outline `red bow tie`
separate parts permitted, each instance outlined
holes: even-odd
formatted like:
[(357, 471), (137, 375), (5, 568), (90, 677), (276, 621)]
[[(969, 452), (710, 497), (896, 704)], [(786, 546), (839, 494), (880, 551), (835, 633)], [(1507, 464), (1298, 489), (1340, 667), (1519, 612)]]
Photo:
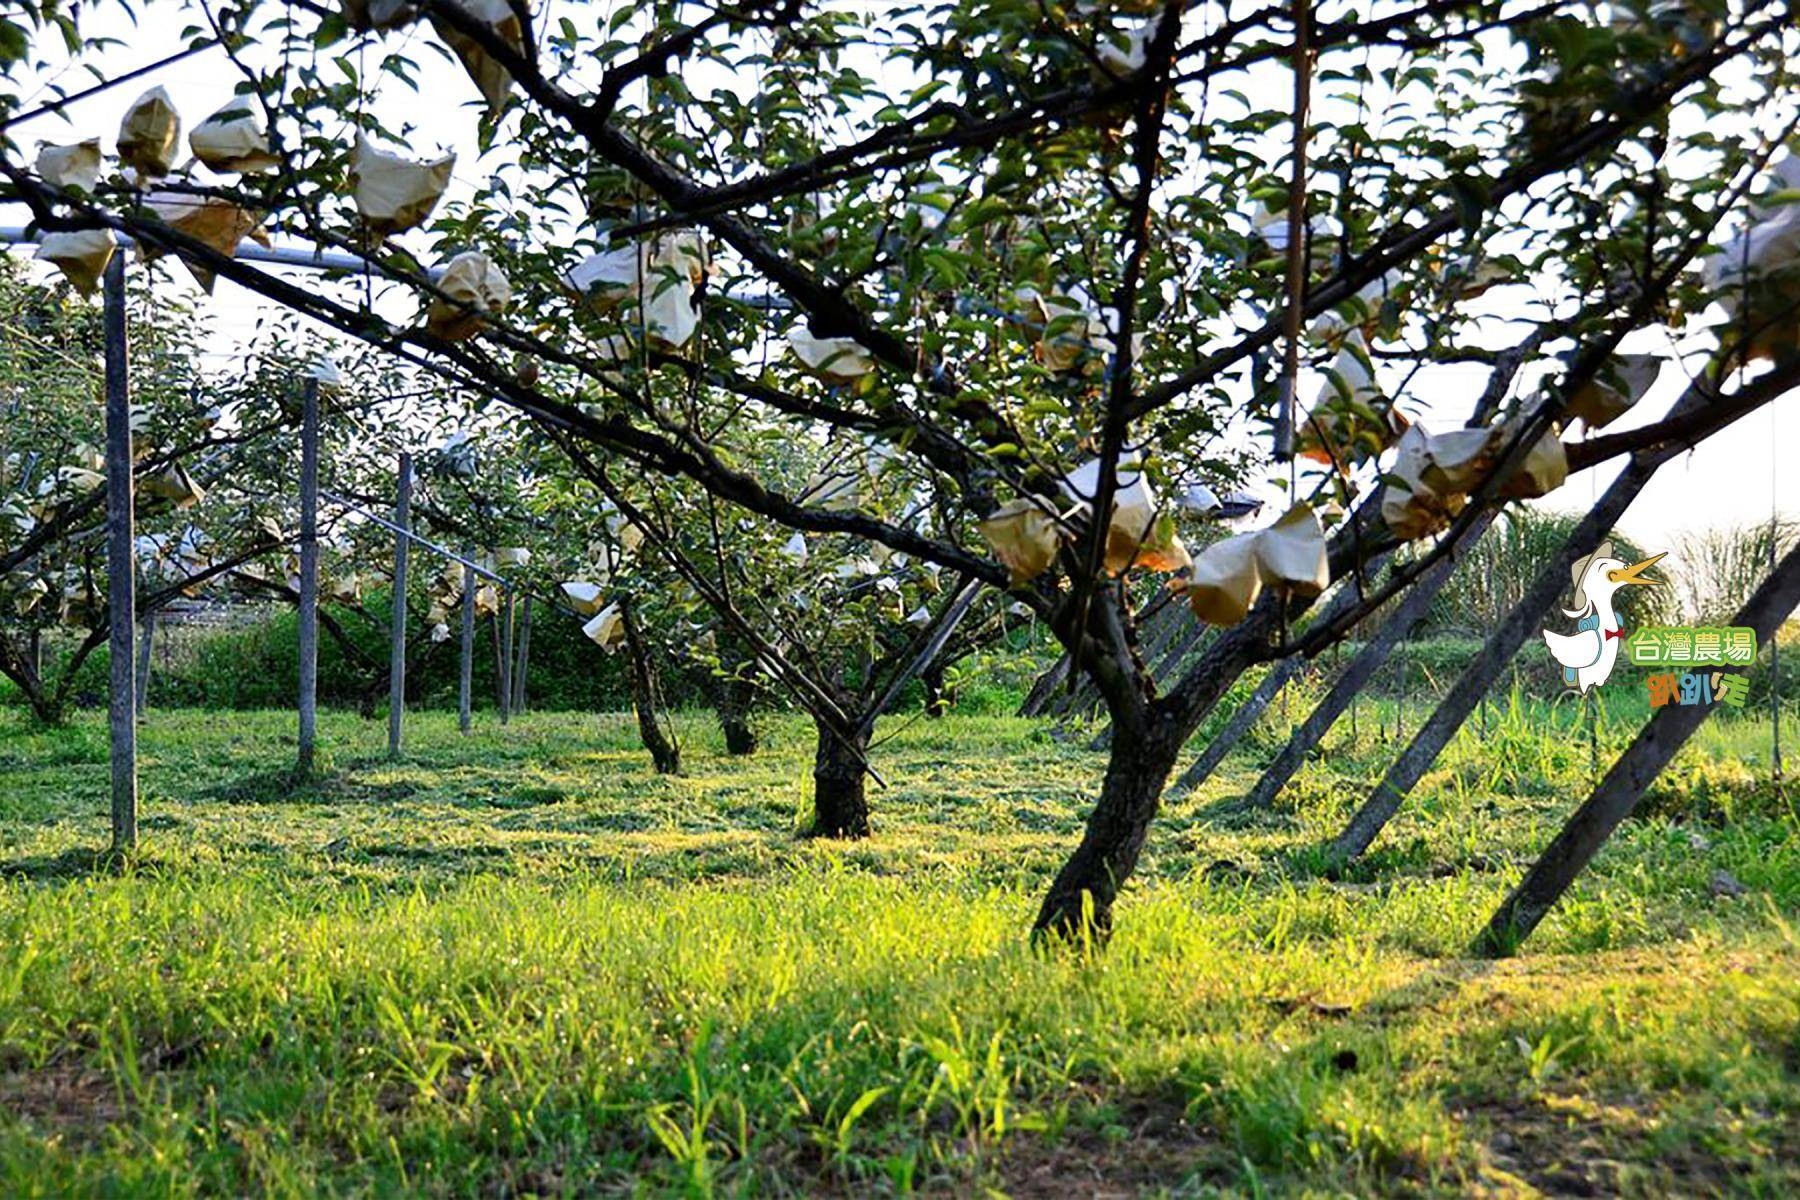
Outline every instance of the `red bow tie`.
[(1603, 639), (1617, 639), (1622, 637), (1622, 629), (1610, 629), (1603, 631)]

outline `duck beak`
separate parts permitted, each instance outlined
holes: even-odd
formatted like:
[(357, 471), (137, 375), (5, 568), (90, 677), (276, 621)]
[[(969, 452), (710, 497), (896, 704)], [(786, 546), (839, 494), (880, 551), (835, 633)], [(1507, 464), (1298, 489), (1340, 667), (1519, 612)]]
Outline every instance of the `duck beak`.
[(1662, 552), (1625, 568), (1608, 572), (1608, 579), (1617, 584), (1631, 584), (1645, 586), (1658, 584), (1664, 581), (1642, 577), (1641, 573), (1659, 561), (1667, 552)]

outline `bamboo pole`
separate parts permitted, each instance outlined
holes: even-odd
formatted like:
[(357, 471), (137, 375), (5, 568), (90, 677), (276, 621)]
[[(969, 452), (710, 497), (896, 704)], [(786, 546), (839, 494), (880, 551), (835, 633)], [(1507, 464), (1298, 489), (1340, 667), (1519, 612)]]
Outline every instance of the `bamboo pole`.
[(404, 718), (405, 712), (407, 604), (410, 517), (413, 471), (411, 454), (403, 453), (399, 456), (397, 488), (394, 523), (400, 530), (395, 537), (395, 562), (393, 576), (390, 659), (389, 758), (398, 758), (402, 752)]
[(138, 802), (136, 738), (135, 621), (136, 572), (132, 442), (130, 416), (128, 336), (123, 255), (114, 254), (104, 276), (104, 327), (109, 640), (110, 666), (109, 722), (110, 726), (112, 852), (122, 856), (137, 848)]

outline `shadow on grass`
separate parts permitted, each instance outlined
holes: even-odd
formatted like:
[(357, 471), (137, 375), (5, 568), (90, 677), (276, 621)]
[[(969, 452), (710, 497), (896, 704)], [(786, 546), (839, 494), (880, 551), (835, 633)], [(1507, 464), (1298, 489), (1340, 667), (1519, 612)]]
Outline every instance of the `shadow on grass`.
[(331, 804), (345, 801), (368, 802), (396, 801), (408, 798), (420, 789), (408, 780), (374, 785), (366, 784), (343, 772), (320, 772), (304, 780), (296, 778), (292, 770), (284, 768), (257, 772), (223, 783), (201, 794), (208, 799), (231, 805), (291, 804)]
[(0, 862), (0, 878), (46, 881), (122, 876), (141, 873), (156, 866), (155, 862), (140, 855), (122, 855), (110, 849), (98, 850), (76, 847), (55, 854), (31, 855)]

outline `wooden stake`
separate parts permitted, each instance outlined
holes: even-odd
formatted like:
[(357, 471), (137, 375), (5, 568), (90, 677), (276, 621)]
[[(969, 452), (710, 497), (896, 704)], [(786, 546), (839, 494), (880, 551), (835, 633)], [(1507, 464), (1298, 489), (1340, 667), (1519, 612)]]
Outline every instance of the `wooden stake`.
[[(1354, 700), (1404, 639), (1414, 629), (1447, 582), (1459, 561), (1455, 556), (1446, 556), (1413, 583), (1397, 608), (1377, 632), (1361, 648), (1324, 698), (1299, 726), (1245, 799), (1245, 807), (1260, 807), (1270, 804), (1320, 743), (1348, 707), (1352, 712), (1354, 738)], [(1491, 512), (1478, 517), (1476, 526), (1470, 530), (1470, 546), (1484, 534), (1495, 514)]]
[(309, 779), (314, 772), (317, 713), (318, 589), (318, 553), (317, 522), (319, 455), (319, 401), (318, 380), (308, 377), (303, 384), (302, 445), (300, 488), (300, 576), (298, 626), (299, 675), (297, 779)]
[(515, 713), (524, 714), (527, 702), (527, 684), (530, 640), (534, 599), (528, 593), (523, 599), (522, 614), (518, 631), (515, 661), (513, 672), (513, 695), (512, 708)]
[(1187, 793), (1209, 777), (1229, 752), (1253, 726), (1274, 699), (1301, 670), (1305, 662), (1300, 655), (1291, 655), (1273, 665), (1253, 693), (1233, 714), (1225, 729), (1212, 739), (1194, 762), (1167, 791), (1173, 797)]
[[(476, 576), (474, 570), (465, 562), (463, 573), (463, 587), (459, 685), (459, 731), (466, 736), (471, 729), (472, 691)], [(465, 547), (463, 554), (464, 559), (472, 559), (472, 550)]]
[(128, 337), (123, 253), (114, 253), (104, 276), (104, 315), (105, 394), (110, 682), (109, 713), (111, 744), (112, 802), (112, 852), (117, 855), (130, 854), (137, 846), (138, 800), (136, 759), (135, 600), (136, 581), (132, 438), (130, 424)]
[(137, 719), (142, 722), (147, 711), (148, 691), (153, 665), (153, 648), (158, 619), (155, 611), (145, 615), (140, 623), (141, 639), (138, 649), (135, 688), (135, 708)]
[(1594, 550), (1655, 472), (1663, 457), (1636, 455), (1577, 526), (1562, 549), (1549, 557), (1517, 605), (1494, 627), (1480, 651), (1392, 765), (1380, 783), (1328, 847), (1328, 857), (1341, 864), (1356, 858), (1368, 848), (1524, 643), (1538, 632), (1545, 618), (1569, 584), (1569, 570), (1576, 560)]
[(515, 596), (508, 586), (504, 593), (504, 601), (500, 618), (502, 624), (500, 632), (501, 639), (499, 692), (500, 704), (499, 712), (501, 725), (508, 725), (511, 713), (512, 663), (514, 631)]
[(409, 453), (399, 455), (397, 488), (394, 523), (402, 532), (396, 532), (392, 598), (390, 661), (389, 758), (398, 758), (402, 752), (405, 705), (408, 571), (411, 497), (413, 482), (412, 460)]

